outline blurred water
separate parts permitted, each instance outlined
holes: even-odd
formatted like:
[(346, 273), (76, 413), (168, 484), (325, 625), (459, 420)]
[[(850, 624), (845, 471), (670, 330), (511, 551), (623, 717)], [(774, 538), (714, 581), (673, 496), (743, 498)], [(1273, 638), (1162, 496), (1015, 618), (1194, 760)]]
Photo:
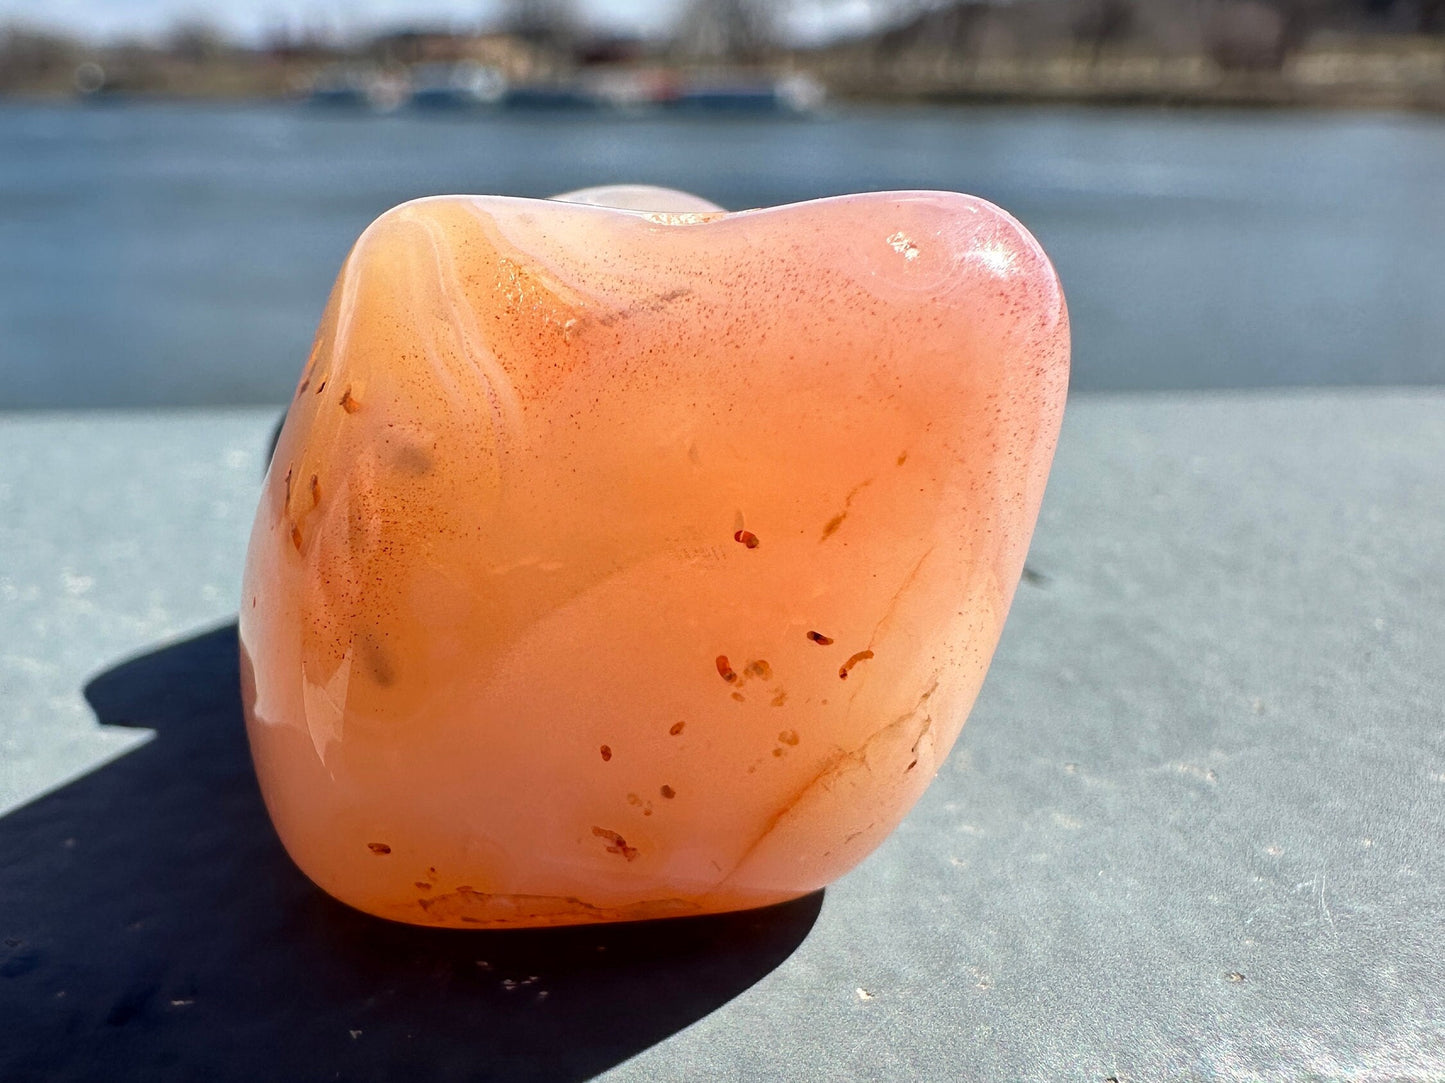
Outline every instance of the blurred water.
[(348, 116), (295, 106), (120, 105), (93, 108), (0, 106), (0, 407), (282, 402), (289, 396), (329, 286), (348, 245), (373, 217), (395, 203), (427, 193), (484, 192), (539, 196), (589, 184), (638, 180), (690, 189), (731, 207), (772, 204), (852, 191), (897, 188), (953, 188), (985, 196), (1019, 215), (1056, 259), (1069, 298), (1075, 326), (1076, 389), (1445, 383), (1445, 124), (1430, 118), (1375, 115), (996, 108), (850, 109), (815, 119), (601, 119), (582, 115)]

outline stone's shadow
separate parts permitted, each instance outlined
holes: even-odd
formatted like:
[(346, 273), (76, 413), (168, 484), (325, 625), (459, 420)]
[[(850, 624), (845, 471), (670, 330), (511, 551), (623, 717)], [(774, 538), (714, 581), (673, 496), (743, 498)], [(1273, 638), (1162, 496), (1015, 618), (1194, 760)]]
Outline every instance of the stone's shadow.
[(321, 893), (290, 863), (271, 827), (252, 774), (239, 700), (235, 624), (121, 664), (91, 681), (85, 692), (102, 723), (154, 727), (155, 741), (0, 820), (0, 1080), (485, 1080), (579, 1080), (591, 1077), (702, 1018), (773, 970), (801, 944), (818, 916), (823, 893), (759, 911), (648, 923), (510, 932), (429, 930), (386, 922), (351, 910)]

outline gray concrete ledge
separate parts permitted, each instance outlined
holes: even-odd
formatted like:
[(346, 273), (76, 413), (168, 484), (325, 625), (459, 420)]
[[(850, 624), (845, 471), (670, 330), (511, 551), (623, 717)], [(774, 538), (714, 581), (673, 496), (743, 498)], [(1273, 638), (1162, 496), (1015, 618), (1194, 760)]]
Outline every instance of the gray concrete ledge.
[(1347, 392), (1081, 397), (1072, 402), (1029, 568), (982, 696), (949, 761), (904, 826), (867, 862), (819, 898), (739, 919), (554, 935), (436, 934), (377, 923), (327, 902), (290, 868), (266, 828), (239, 736), (230, 622), (273, 411), (0, 416), (0, 840), (0, 1078), (689, 1079), (887, 1080), (1442, 1079), (1445, 1067), (1445, 393)]

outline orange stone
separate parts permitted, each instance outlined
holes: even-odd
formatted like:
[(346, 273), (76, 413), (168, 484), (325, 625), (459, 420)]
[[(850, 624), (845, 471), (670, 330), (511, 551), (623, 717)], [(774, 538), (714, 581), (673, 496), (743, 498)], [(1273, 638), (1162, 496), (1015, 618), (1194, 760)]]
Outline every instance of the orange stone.
[(866, 194), (729, 214), (679, 192), (611, 189), (570, 194), (564, 202), (464, 195), (420, 200), (389, 211), (364, 232), (341, 270), (276, 451), (250, 542), (240, 620), (246, 719), (260, 784), (280, 838), (303, 871), (334, 897), (374, 915), (428, 926), (505, 927), (615, 921), (752, 908), (807, 894), (851, 869), (897, 826), (947, 756), (982, 682), (1022, 568), (1062, 417), (1070, 350), (1064, 300), (1052, 267), (1033, 237), (997, 207), (966, 195), (932, 192)]

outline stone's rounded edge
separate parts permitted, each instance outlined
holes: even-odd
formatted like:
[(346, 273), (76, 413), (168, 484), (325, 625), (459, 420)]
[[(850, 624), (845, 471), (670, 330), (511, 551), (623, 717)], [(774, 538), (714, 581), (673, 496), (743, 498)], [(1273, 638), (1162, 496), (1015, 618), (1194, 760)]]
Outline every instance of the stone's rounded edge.
[(747, 208), (730, 212), (729, 217), (753, 217), (800, 208), (864, 202), (886, 204), (924, 203), (932, 205), (958, 203), (960, 210), (972, 214), (983, 213), (996, 215), (1017, 223), (1007, 212), (984, 198), (957, 191), (924, 189), (899, 189), (829, 195), (788, 203)]
[[(945, 210), (955, 208), (959, 214), (982, 219), (993, 227), (993, 234), (980, 245), (981, 231), (966, 231), (967, 246), (954, 253), (955, 260), (973, 263), (1000, 280), (1014, 277), (1016, 266), (1021, 256), (1025, 264), (1020, 276), (1026, 280), (1033, 272), (1042, 271), (1047, 275), (1048, 291), (1033, 301), (1043, 317), (1037, 329), (1041, 334), (1039, 344), (1051, 346), (1038, 359), (1053, 372), (1050, 380), (1059, 384), (1054, 406), (1061, 419), (1072, 360), (1072, 338), (1066, 298), (1057, 268), (1036, 236), (1012, 213), (987, 199), (969, 194), (942, 190), (918, 190), (878, 193), (880, 197), (909, 202), (923, 201)], [(1052, 439), (1056, 442), (1058, 425)]]
[[(993, 216), (1004, 226), (1011, 231), (1019, 248), (1026, 250), (1041, 267), (1047, 270), (1054, 290), (1052, 301), (1053, 320), (1047, 327), (1051, 330), (1062, 323), (1062, 333), (1069, 351), (1063, 358), (1065, 366), (1069, 366), (1071, 349), (1071, 331), (1063, 285), (1055, 265), (1039, 240), (1019, 219), (1005, 209), (983, 198), (969, 195), (959, 197), (968, 200), (968, 204)], [(954, 193), (932, 193), (944, 195), (959, 195)]]
[(663, 921), (680, 921), (761, 910), (799, 900), (823, 889), (819, 887), (762, 894), (754, 901), (745, 904), (711, 905), (705, 895), (692, 902), (678, 898), (658, 898), (611, 906), (595, 906), (577, 898), (560, 898), (486, 893), (464, 886), (428, 898), (429, 906), (370, 907), (354, 901), (328, 887), (302, 865), (288, 847), (288, 854), (317, 889), (347, 908), (388, 922), (420, 928), (501, 932), (526, 929), (571, 928), (602, 925), (633, 925)]
[[(1007, 232), (1011, 243), (1002, 255), (1027, 254), (1036, 265), (1047, 270), (1057, 294), (1052, 300), (1056, 318), (1067, 318), (1062, 286), (1054, 264), (1037, 238), (1019, 219), (1002, 207), (984, 198), (970, 194), (943, 190), (917, 190), (880, 193), (876, 194), (897, 201), (924, 201), (946, 210), (953, 206), (961, 214), (981, 216)], [(958, 254), (964, 258), (976, 255), (975, 249)]]
[(803, 208), (862, 202), (886, 204), (925, 202), (936, 206), (954, 204), (961, 213), (988, 215), (1014, 231), (1024, 247), (1053, 270), (1053, 265), (1036, 237), (1010, 212), (982, 197), (950, 190), (906, 189), (832, 195), (806, 200), (730, 211), (692, 193), (660, 186), (622, 184), (592, 186), (544, 198), (483, 193), (457, 193), (425, 195), (394, 205), (377, 216), (359, 236), (358, 244), (374, 229), (398, 217), (418, 212), (432, 205), (461, 200), (479, 206), (495, 205), (499, 208), (563, 203), (575, 207), (633, 215), (662, 214), (701, 215), (700, 222), (745, 219)]
[(676, 189), (646, 184), (615, 184), (587, 187), (552, 196), (552, 201), (602, 207), (612, 209), (642, 212), (678, 213), (705, 213), (724, 212), (725, 208), (697, 195)]
[[(1066, 300), (1058, 271), (1037, 237), (1009, 211), (982, 197), (961, 192), (938, 189), (905, 189), (826, 196), (816, 199), (729, 212), (724, 218), (730, 223), (739, 224), (780, 213), (836, 205), (877, 205), (880, 209), (916, 207), (961, 227), (951, 232), (949, 259), (956, 269), (970, 263), (1000, 279), (1029, 276), (1036, 269), (1045, 271), (1049, 285), (1046, 296), (1038, 300), (1046, 314), (1040, 329), (1049, 334), (1061, 328), (1067, 340), (1069, 328)], [(885, 242), (911, 266), (920, 245), (936, 241), (946, 235), (942, 231), (927, 240), (898, 233), (888, 235)], [(954, 276), (955, 287), (965, 284), (965, 276)], [(859, 248), (860, 263), (872, 262)], [(942, 287), (940, 279), (926, 284), (935, 289)], [(1062, 358), (1067, 369), (1069, 357), (1067, 351)]]
[[(377, 235), (415, 215), (425, 216), (431, 208), (461, 201), (480, 213), (491, 215), (509, 210), (523, 210), (529, 206), (562, 204), (579, 213), (609, 213), (644, 219), (662, 226), (693, 226), (727, 222), (741, 224), (764, 216), (841, 204), (875, 203), (881, 206), (923, 204), (963, 222), (980, 218), (1008, 237), (1000, 244), (996, 233), (992, 248), (960, 247), (951, 254), (958, 264), (973, 259), (1001, 273), (1022, 254), (1030, 264), (1046, 269), (1052, 289), (1045, 303), (1048, 313), (1045, 328), (1050, 330), (1062, 323), (1065, 336), (1069, 331), (1067, 308), (1062, 283), (1053, 262), (1034, 234), (1010, 212), (985, 198), (961, 192), (938, 189), (906, 189), (833, 195), (809, 200), (730, 211), (696, 195), (676, 189), (644, 184), (615, 184), (576, 189), (547, 199), (483, 193), (438, 194), (414, 198), (388, 209), (370, 223), (356, 241), (347, 262)], [(956, 234), (958, 241), (972, 244), (978, 229), (965, 229)]]

